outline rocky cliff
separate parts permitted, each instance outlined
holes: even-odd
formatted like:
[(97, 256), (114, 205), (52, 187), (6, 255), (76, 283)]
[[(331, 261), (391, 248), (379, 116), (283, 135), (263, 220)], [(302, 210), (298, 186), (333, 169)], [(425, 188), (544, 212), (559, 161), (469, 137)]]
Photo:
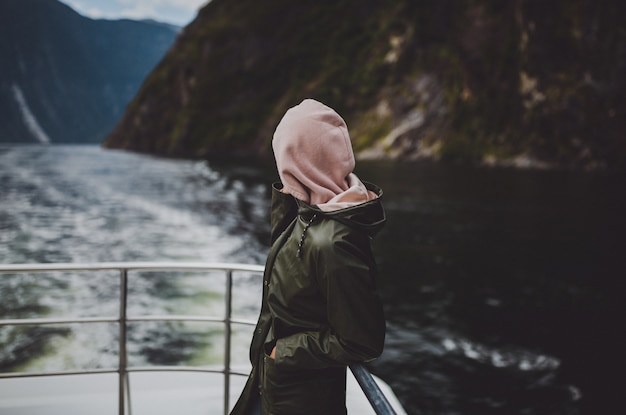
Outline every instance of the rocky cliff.
[(148, 74), (162, 57), (175, 39), (178, 29), (154, 22), (92, 20), (81, 16), (57, 0), (1, 0), (0, 8), (0, 142), (84, 142), (101, 143), (114, 126)]
[(607, 0), (509, 0), (438, 1), (380, 0), (288, 1), (214, 0), (201, 10), (196, 20), (186, 27), (164, 60), (155, 68), (104, 145), (170, 156), (209, 158), (227, 156), (266, 157), (272, 153), (269, 145), (273, 129), (286, 109), (306, 97), (316, 98), (335, 108), (348, 122), (355, 148), (361, 158), (460, 160), (490, 164), (561, 166), (590, 169), (623, 165), (626, 158), (625, 128), (626, 4)]

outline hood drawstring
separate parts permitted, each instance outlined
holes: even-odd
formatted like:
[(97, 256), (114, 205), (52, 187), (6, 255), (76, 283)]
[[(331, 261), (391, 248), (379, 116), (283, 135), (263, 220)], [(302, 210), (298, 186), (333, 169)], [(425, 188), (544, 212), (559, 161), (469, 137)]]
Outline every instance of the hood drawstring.
[(317, 216), (317, 214), (314, 214), (305, 226), (302, 233), (299, 243), (298, 242), (297, 258), (301, 259), (302, 249), (302, 248), (306, 235), (308, 229)]

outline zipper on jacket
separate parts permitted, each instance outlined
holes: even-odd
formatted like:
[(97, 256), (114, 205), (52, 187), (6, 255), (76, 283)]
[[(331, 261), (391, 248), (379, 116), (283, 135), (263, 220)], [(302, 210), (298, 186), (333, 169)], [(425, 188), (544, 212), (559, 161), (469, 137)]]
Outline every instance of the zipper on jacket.
[(301, 259), (302, 252), (302, 248), (308, 229), (316, 218), (318, 214), (314, 214), (311, 218), (306, 224), (304, 228), (298, 244), (297, 257), (297, 258)]

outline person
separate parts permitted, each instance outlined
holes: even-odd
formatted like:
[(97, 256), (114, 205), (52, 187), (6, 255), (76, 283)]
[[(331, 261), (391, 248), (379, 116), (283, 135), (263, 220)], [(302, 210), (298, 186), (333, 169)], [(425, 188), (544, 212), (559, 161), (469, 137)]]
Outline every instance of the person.
[(231, 415), (267, 414), (278, 415), (321, 414), (325, 415), (346, 414), (346, 368), (350, 363), (371, 361), (382, 353), (385, 335), (385, 321), (382, 306), (376, 291), (377, 269), (369, 241), (384, 225), (386, 218), (381, 202), (382, 190), (375, 185), (363, 183), (353, 172), (355, 160), (346, 123), (333, 109), (313, 99), (306, 99), (285, 113), (274, 133), (272, 144), (280, 181), (272, 185), (271, 218), (271, 243), (263, 278), (263, 296), (260, 314), (250, 346), (251, 373)]

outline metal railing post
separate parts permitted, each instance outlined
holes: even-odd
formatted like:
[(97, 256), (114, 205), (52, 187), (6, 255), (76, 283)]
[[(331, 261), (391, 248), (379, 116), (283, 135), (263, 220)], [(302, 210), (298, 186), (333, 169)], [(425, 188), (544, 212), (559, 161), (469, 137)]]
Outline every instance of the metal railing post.
[(376, 383), (373, 377), (367, 368), (362, 364), (353, 364), (349, 366), (355, 378), (375, 411), (377, 415), (396, 415), (395, 411), (387, 399), (382, 391)]
[(119, 415), (124, 415), (126, 406), (126, 398), (125, 400), (127, 377), (127, 321), (127, 294), (128, 286), (127, 269), (123, 268), (120, 271), (120, 295), (119, 318), (119, 342), (118, 349), (119, 357), (118, 370), (119, 374), (118, 389), (118, 409)]
[(224, 368), (224, 414), (229, 415), (230, 387), (230, 371), (231, 349), (231, 328), (232, 306), (232, 270), (227, 270), (226, 273), (225, 318), (225, 333)]

